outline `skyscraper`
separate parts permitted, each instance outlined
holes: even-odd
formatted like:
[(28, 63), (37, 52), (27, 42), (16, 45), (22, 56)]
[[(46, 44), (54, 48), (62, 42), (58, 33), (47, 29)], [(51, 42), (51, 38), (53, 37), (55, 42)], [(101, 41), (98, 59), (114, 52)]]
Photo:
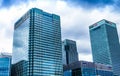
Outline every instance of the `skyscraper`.
[(10, 76), (11, 74), (11, 55), (7, 53), (1, 53), (0, 56), (0, 76)]
[(116, 24), (112, 22), (108, 21), (104, 19), (90, 26), (89, 27), (91, 42), (92, 51), (93, 57), (93, 61), (99, 63), (107, 64), (112, 65), (113, 69), (113, 72), (116, 74), (120, 75), (120, 48), (118, 36), (116, 26)]
[(32, 8), (23, 16), (15, 23), (14, 30), (13, 48), (13, 56), (12, 65), (13, 63), (12, 72), (13, 70), (12, 76), (62, 76), (62, 54), (61, 37), (61, 33), (60, 20), (60, 16), (53, 14), (48, 13), (41, 10), (37, 8)]
[(76, 42), (75, 41), (67, 39), (66, 39), (62, 42), (62, 46), (63, 58), (63, 64), (66, 64), (64, 65), (68, 64), (78, 61), (78, 56)]

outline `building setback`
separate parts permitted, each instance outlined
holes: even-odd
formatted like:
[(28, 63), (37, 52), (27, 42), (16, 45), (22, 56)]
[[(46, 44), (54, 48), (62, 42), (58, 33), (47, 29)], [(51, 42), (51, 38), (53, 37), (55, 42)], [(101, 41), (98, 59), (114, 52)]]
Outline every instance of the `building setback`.
[(78, 61), (78, 56), (76, 42), (75, 41), (67, 39), (66, 39), (62, 42), (62, 46), (63, 58), (63, 64), (65, 65), (70, 64), (74, 62)]
[(119, 40), (116, 27), (116, 24), (112, 22), (108, 21), (104, 19), (100, 21), (90, 26), (89, 25), (90, 37), (92, 50), (93, 60), (94, 62), (99, 63), (112, 65), (114, 74), (116, 75), (120, 75), (120, 47)]
[(11, 74), (11, 54), (5, 53), (1, 53), (0, 56), (0, 76), (10, 76)]
[(60, 18), (60, 16), (53, 14), (48, 13), (41, 10), (37, 8), (32, 8), (23, 16), (15, 23), (14, 30), (13, 46), (13, 50), (12, 65), (13, 63), (12, 70), (12, 76), (62, 76), (62, 53), (61, 36)]

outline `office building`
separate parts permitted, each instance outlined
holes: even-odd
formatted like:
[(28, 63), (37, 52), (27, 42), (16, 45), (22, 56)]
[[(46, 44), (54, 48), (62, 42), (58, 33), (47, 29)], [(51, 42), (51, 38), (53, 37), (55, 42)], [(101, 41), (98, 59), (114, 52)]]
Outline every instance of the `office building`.
[(113, 76), (113, 72), (112, 67), (111, 65), (106, 65), (98, 63), (95, 63), (96, 67), (96, 72), (97, 76)]
[(0, 76), (10, 76), (11, 74), (11, 54), (7, 53), (1, 53), (0, 56)]
[(13, 47), (13, 56), (12, 65), (13, 63), (12, 72), (12, 76), (62, 76), (63, 71), (62, 66), (62, 53), (61, 36), (60, 18), (60, 16), (53, 14), (48, 13), (41, 10), (37, 8), (32, 8), (15, 23), (14, 30)]
[(120, 75), (120, 49), (119, 40), (117, 32), (116, 24), (112, 22), (108, 21), (104, 19), (100, 21), (90, 26), (89, 25), (90, 36), (92, 51), (93, 57), (93, 61), (97, 63), (108, 64), (108, 65), (112, 65), (114, 74), (119, 75)]
[(64, 65), (64, 76), (113, 76), (113, 73), (111, 65), (106, 65), (102, 64), (98, 63), (100, 64), (97, 63), (84, 61), (79, 61), (66, 65)]
[(67, 74), (71, 74), (71, 76), (96, 76), (95, 64), (91, 62), (81, 61), (76, 61), (76, 62), (66, 65), (64, 65), (64, 76), (67, 76)]
[(78, 56), (76, 42), (75, 41), (67, 39), (66, 39), (62, 42), (62, 46), (63, 58), (63, 64), (65, 65), (78, 61)]

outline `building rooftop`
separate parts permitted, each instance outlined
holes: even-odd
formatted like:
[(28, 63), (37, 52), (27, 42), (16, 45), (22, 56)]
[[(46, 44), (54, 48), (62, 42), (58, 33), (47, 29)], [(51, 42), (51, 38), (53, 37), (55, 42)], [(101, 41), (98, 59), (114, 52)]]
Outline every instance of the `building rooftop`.
[(12, 54), (10, 53), (3, 52), (1, 53), (0, 54), (0, 58), (2, 58), (6, 57), (11, 58), (12, 56)]
[(105, 24), (115, 27), (116, 27), (116, 24), (113, 22), (109, 21), (105, 19), (103, 19), (89, 26), (89, 29), (92, 29), (102, 25)]

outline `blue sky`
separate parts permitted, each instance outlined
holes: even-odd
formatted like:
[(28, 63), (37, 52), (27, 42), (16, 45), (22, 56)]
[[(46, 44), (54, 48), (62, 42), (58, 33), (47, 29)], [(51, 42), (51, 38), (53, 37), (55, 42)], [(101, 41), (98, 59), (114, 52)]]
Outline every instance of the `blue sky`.
[(54, 13), (60, 15), (61, 19), (62, 36), (62, 40), (66, 39), (71, 39), (77, 41), (77, 47), (79, 55), (79, 59), (82, 60), (92, 61), (91, 49), (90, 42), (89, 31), (88, 26), (89, 26), (98, 21), (102, 19), (106, 19), (110, 21), (114, 22), (117, 24), (118, 34), (120, 34), (120, 29), (119, 31), (120, 25), (120, 4), (119, 6), (120, 2), (119, 0), (0, 0), (0, 28), (1, 32), (0, 37), (0, 51), (7, 52), (12, 52), (13, 33), (14, 23), (25, 13), (31, 8), (34, 7), (36, 7), (50, 13)]

